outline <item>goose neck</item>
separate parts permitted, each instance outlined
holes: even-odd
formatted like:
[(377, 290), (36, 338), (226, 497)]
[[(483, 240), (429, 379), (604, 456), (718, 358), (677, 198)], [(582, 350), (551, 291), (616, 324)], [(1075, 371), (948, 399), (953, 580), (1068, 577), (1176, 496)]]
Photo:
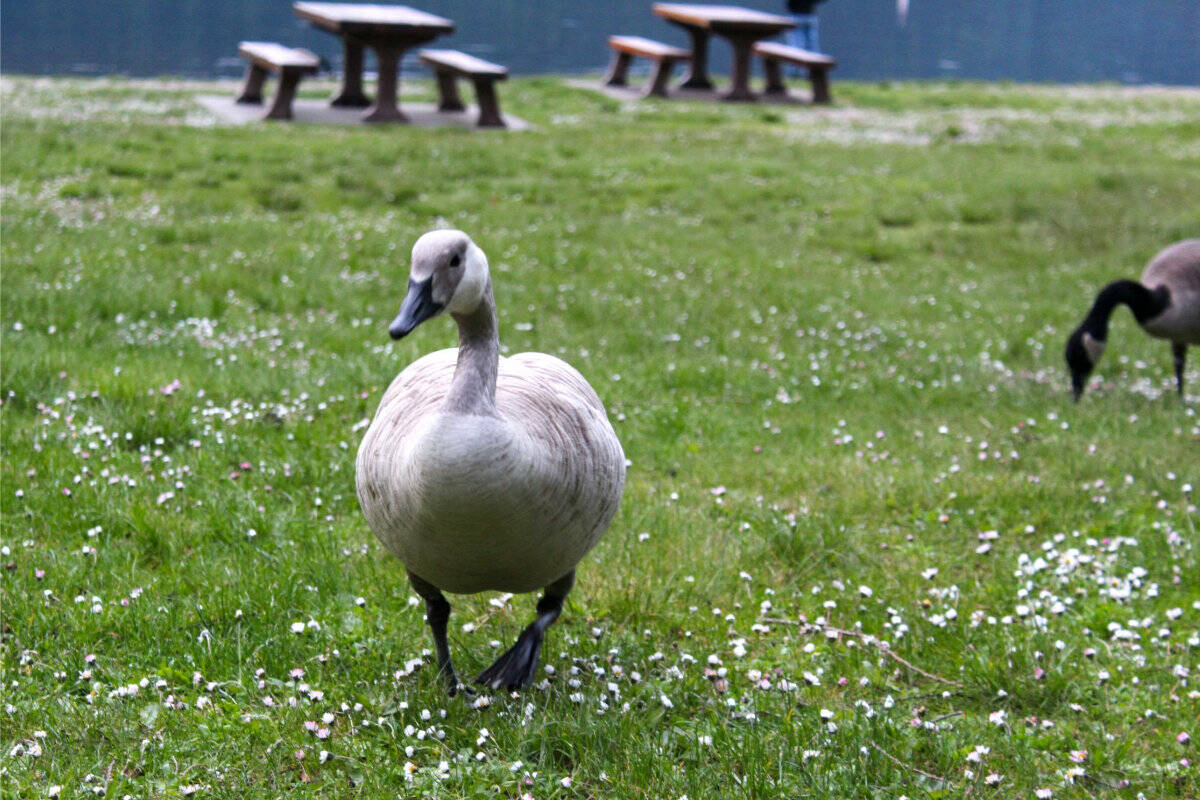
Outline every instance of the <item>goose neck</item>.
[(479, 304), (470, 314), (453, 314), (459, 330), (459, 344), (456, 370), (450, 388), (443, 405), (445, 411), (459, 414), (492, 415), (496, 413), (495, 400), (499, 355), (498, 321), (490, 280)]
[(1153, 291), (1140, 283), (1130, 280), (1118, 280), (1104, 287), (1099, 294), (1082, 327), (1096, 339), (1102, 341), (1106, 339), (1110, 317), (1118, 304), (1126, 304), (1134, 315), (1139, 325), (1144, 325), (1164, 310), (1169, 303), (1169, 294), (1164, 287), (1156, 287)]

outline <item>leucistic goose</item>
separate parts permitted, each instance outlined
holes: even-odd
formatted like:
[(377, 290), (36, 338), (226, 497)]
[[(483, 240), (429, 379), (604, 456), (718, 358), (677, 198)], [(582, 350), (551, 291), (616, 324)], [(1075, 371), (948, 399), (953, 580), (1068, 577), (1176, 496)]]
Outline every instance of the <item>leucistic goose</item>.
[(1086, 381), (1105, 349), (1109, 320), (1116, 306), (1123, 303), (1129, 306), (1138, 324), (1149, 335), (1171, 341), (1178, 392), (1183, 393), (1186, 350), (1188, 345), (1200, 344), (1200, 239), (1189, 239), (1171, 245), (1154, 256), (1143, 271), (1140, 282), (1121, 280), (1110, 283), (1101, 290), (1087, 316), (1067, 341), (1065, 355), (1071, 377), (1073, 396), (1077, 402), (1085, 389)]
[(625, 477), (624, 453), (597, 395), (577, 370), (558, 358), (537, 352), (500, 358), (496, 311), (486, 255), (464, 232), (440, 229), (423, 235), (413, 247), (408, 293), (388, 331), (393, 339), (403, 338), (423, 322), (448, 311), (458, 325), (459, 347), (429, 353), (403, 369), (387, 390), (357, 452), (356, 479), (359, 503), (375, 535), (404, 563), (413, 588), (424, 599), (440, 671), (453, 694), (461, 688), (450, 657), (446, 633), (450, 607), (442, 591), (467, 594), (490, 590), (517, 593), (543, 589), (535, 621), (523, 630), (515, 644), (475, 679), (492, 688), (520, 689), (532, 683), (545, 630), (555, 621), (573, 584), (576, 565), (601, 537), (618, 509)]

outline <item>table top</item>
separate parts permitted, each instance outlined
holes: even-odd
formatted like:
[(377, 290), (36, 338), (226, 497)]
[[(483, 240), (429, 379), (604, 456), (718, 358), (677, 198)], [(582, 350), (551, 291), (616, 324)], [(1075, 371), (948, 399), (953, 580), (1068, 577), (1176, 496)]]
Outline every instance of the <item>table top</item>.
[(368, 30), (379, 33), (394, 33), (399, 34), (415, 32), (449, 33), (454, 31), (454, 21), (405, 6), (354, 3), (317, 2), (295, 2), (293, 7), (296, 15), (328, 30), (339, 33), (350, 30)]
[(654, 13), (669, 20), (687, 25), (704, 28), (717, 32), (759, 32), (769, 35), (795, 27), (795, 22), (789, 17), (763, 12), (753, 9), (729, 5), (685, 4), (679, 3), (654, 3), (653, 8)]
[(299, 67), (316, 70), (319, 66), (319, 58), (311, 52), (305, 49), (287, 47), (273, 42), (243, 41), (239, 43), (239, 54), (245, 57), (262, 58), (274, 64), (289, 67)]
[(439, 49), (421, 49), (417, 55), (422, 62), (445, 64), (464, 72), (489, 74), (502, 78), (508, 77), (508, 70), (504, 67), (455, 50)]

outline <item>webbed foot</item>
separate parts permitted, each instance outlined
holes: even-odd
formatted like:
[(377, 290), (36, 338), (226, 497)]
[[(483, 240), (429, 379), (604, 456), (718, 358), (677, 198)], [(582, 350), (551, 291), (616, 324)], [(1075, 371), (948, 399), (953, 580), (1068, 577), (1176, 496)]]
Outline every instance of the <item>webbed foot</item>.
[(525, 688), (532, 683), (540, 653), (543, 639), (543, 632), (535, 622), (522, 631), (515, 644), (499, 657), (495, 662), (476, 677), (476, 682), (496, 690), (502, 688), (512, 691)]
[(566, 596), (574, 584), (574, 570), (547, 587), (537, 606), (538, 615), (534, 622), (524, 629), (513, 646), (500, 656), (492, 665), (477, 676), (476, 682), (496, 690), (502, 688), (513, 691), (525, 688), (532, 684), (539, 658), (545, 631), (559, 616)]

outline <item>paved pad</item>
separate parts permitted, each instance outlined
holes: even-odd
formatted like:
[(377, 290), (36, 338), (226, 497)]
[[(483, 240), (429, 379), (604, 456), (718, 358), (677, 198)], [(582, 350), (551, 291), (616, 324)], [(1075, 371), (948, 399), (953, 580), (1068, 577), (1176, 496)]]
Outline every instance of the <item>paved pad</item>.
[[(645, 86), (639, 85), (620, 87), (609, 86), (595, 80), (569, 80), (567, 84), (574, 87), (597, 91), (611, 98), (623, 101), (632, 101), (644, 99)], [(811, 92), (806, 82), (804, 86), (790, 86), (788, 96), (769, 96), (759, 93), (752, 100), (734, 102), (767, 105), (811, 105)], [(718, 83), (717, 87), (711, 90), (683, 89), (669, 86), (667, 100), (683, 100), (725, 102), (723, 95), (729, 88), (723, 83)]]
[[(367, 109), (332, 107), (327, 100), (297, 98), (293, 104), (293, 120), (271, 121), (283, 124), (367, 125), (376, 126), (398, 125), (402, 127), (406, 124), (421, 127), (453, 127), (488, 131), (505, 130), (497, 128), (476, 128), (479, 108), (472, 106), (461, 112), (440, 112), (435, 103), (402, 102), (400, 108), (408, 119), (408, 123), (367, 123), (363, 119)], [(202, 95), (196, 99), (209, 111), (225, 123), (235, 125), (262, 122), (269, 105), (237, 104), (233, 95)], [(533, 127), (527, 121), (509, 114), (502, 114), (508, 130), (521, 131)]]

